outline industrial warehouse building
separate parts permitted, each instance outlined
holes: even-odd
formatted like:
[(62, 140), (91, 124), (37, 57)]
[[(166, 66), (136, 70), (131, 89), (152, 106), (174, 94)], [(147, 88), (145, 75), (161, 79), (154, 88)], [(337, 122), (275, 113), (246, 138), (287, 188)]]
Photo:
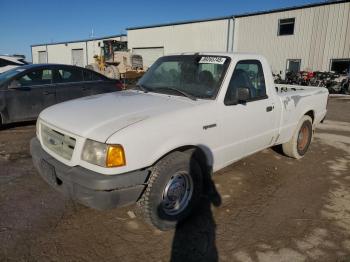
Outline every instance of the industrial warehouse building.
[[(158, 57), (172, 53), (208, 51), (218, 52), (243, 52), (258, 53), (267, 57), (274, 72), (298, 71), (302, 70), (325, 71), (333, 70), (339, 72), (349, 68), (350, 64), (350, 0), (320, 3), (274, 10), (237, 15), (204, 20), (196, 20), (165, 24), (127, 28), (127, 34), (128, 48), (134, 53), (142, 55), (145, 65), (150, 66)], [(34, 63), (45, 61), (43, 57), (40, 61), (39, 51), (46, 51), (46, 58), (47, 62), (67, 63), (71, 64), (75, 61), (73, 57), (74, 43), (57, 43), (57, 49), (55, 44), (32, 46), (33, 58)], [(93, 60), (87, 56), (85, 64)], [(59, 49), (60, 45), (68, 47)]]
[(114, 35), (100, 38), (93, 38), (82, 40), (73, 41), (67, 42), (59, 42), (42, 44), (32, 45), (31, 47), (32, 55), (32, 59), (33, 63), (55, 63), (75, 65), (85, 67), (85, 66), (94, 62), (94, 55), (100, 55), (102, 45), (104, 40), (109, 40), (126, 41), (126, 35)]

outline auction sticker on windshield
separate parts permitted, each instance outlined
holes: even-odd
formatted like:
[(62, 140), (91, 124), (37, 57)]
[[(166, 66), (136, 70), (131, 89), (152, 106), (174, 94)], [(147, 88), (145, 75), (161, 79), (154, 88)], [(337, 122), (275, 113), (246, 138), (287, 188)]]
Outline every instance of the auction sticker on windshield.
[(198, 62), (201, 63), (218, 64), (224, 64), (224, 63), (226, 60), (226, 58), (222, 57), (202, 57), (200, 61)]

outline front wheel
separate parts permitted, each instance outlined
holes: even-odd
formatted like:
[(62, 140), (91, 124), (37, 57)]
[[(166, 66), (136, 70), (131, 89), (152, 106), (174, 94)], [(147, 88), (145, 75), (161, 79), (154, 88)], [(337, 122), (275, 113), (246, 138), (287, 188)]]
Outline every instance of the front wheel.
[(297, 159), (299, 159), (303, 157), (306, 153), (309, 147), (312, 140), (313, 132), (312, 119), (309, 115), (304, 115), (298, 124), (298, 125), (295, 131), (291, 140), (284, 144), (282, 144), (283, 153), (290, 157)]
[(138, 204), (146, 221), (157, 228), (164, 231), (174, 228), (177, 223), (185, 219), (191, 212), (197, 204), (202, 192), (202, 187), (203, 181), (201, 168), (196, 160), (187, 154), (180, 152), (174, 152), (158, 162), (152, 169), (151, 176), (149, 180), (148, 185), (141, 199)]
[(119, 79), (121, 78), (120, 73), (118, 67), (113, 65), (109, 65), (105, 70), (105, 75), (110, 78), (113, 79), (121, 80)]

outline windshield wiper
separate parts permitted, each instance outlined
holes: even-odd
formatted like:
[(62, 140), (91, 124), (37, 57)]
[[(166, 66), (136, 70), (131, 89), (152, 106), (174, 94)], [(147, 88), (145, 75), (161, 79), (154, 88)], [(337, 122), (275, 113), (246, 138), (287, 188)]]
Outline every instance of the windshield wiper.
[(196, 101), (197, 99), (196, 97), (186, 92), (175, 88), (169, 87), (161, 87), (157, 88), (154, 88), (152, 91), (156, 92), (156, 90), (168, 90), (175, 91), (183, 96), (184, 96), (192, 100)]
[(150, 92), (149, 91), (145, 86), (141, 84), (137, 84), (136, 87), (140, 89), (142, 91), (146, 93)]

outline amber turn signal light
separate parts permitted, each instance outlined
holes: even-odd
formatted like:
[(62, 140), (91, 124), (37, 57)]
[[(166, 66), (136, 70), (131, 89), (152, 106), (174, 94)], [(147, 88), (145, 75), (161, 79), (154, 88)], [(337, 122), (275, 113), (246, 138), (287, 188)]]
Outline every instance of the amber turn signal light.
[(124, 166), (126, 165), (126, 161), (123, 147), (120, 145), (110, 145), (108, 146), (106, 162), (106, 166), (111, 168), (112, 167), (117, 167)]

